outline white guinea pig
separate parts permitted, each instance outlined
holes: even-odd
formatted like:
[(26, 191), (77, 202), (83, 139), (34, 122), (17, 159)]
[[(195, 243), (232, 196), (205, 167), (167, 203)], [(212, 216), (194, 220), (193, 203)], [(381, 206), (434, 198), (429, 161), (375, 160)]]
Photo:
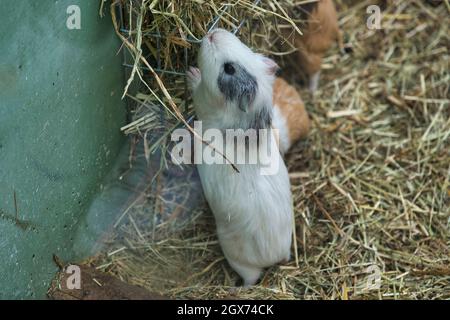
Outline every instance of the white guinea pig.
[[(293, 219), (292, 199), (287, 168), (277, 148), (275, 159), (278, 163), (278, 169), (274, 174), (262, 175), (260, 169), (262, 163), (250, 164), (235, 164), (240, 172), (236, 172), (229, 164), (197, 164), (205, 196), (216, 219), (218, 237), (224, 254), (231, 267), (243, 278), (245, 287), (257, 283), (263, 269), (283, 261), (289, 261), (292, 237)], [(234, 35), (222, 29), (215, 29), (203, 39), (198, 58), (199, 69), (191, 67), (187, 75), (193, 95), (195, 110), (198, 118), (202, 123), (203, 129), (217, 129), (224, 133), (227, 129), (267, 129), (271, 134), (273, 111), (273, 84), (278, 66), (270, 59), (253, 52)], [(274, 146), (274, 139), (260, 139), (257, 145), (246, 144), (247, 152), (252, 148), (259, 148), (265, 143)], [(225, 151), (228, 142), (224, 139)]]

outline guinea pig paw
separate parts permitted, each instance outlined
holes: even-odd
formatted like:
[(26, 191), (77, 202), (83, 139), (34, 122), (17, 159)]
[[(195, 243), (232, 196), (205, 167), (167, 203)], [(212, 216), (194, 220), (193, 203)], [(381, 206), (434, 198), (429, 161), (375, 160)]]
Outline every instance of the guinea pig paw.
[(201, 74), (200, 69), (193, 67), (189, 67), (189, 69), (186, 73), (187, 78), (189, 86), (190, 86), (191, 90), (195, 90), (200, 83), (201, 79)]

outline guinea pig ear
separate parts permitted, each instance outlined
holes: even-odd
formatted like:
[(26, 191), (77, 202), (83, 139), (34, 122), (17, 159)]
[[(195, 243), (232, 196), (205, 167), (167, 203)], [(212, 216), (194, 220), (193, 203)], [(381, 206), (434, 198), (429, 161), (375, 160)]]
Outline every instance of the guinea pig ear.
[(269, 75), (274, 75), (278, 72), (280, 68), (277, 63), (273, 60), (269, 58), (265, 57), (262, 57), (263, 61), (264, 62), (266, 66), (266, 70)]

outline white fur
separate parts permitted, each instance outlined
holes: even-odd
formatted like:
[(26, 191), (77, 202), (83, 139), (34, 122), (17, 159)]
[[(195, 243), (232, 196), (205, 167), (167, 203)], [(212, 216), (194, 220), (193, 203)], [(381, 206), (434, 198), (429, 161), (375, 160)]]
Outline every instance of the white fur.
[(285, 118), (281, 112), (281, 111), (277, 105), (274, 106), (273, 115), (273, 120), (272, 118), (273, 128), (277, 129), (279, 133), (279, 147), (281, 154), (285, 154), (289, 149), (291, 145), (291, 143), (289, 135), (289, 131), (287, 123), (287, 119)]
[[(235, 172), (230, 165), (212, 165), (200, 164), (198, 168), (205, 196), (215, 216), (219, 240), (223, 251), (230, 265), (243, 279), (245, 285), (252, 285), (259, 279), (262, 269), (284, 260), (289, 260), (292, 237), (293, 216), (290, 184), (287, 169), (278, 151), (279, 169), (275, 175), (261, 175), (260, 164), (248, 165), (236, 165), (240, 172)], [(200, 76), (193, 68), (188, 73), (188, 78), (193, 89), (194, 104), (197, 116), (203, 123), (203, 130), (211, 128), (221, 129), (246, 128), (257, 110), (264, 107), (272, 108), (272, 88), (275, 75), (270, 70), (275, 65), (266, 58), (253, 52), (230, 33), (220, 29), (214, 31), (214, 43), (205, 37), (199, 55)], [(258, 91), (254, 102), (248, 112), (241, 111), (234, 103), (226, 102), (217, 85), (217, 79), (223, 63), (231, 60), (237, 62), (246, 68), (258, 80)]]

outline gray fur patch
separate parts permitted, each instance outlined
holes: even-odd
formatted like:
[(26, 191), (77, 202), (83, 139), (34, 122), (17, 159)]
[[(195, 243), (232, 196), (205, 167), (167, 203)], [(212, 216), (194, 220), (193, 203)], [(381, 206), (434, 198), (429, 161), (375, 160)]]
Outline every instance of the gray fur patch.
[(218, 85), (219, 89), (225, 96), (226, 100), (236, 102), (238, 106), (242, 111), (247, 112), (249, 105), (254, 101), (258, 87), (258, 85), (255, 77), (248, 72), (245, 68), (238, 64), (234, 63), (228, 62), (233, 66), (235, 70), (234, 74), (230, 75), (224, 71), (223, 66), (219, 75), (218, 80)]
[(257, 130), (264, 129), (268, 129), (271, 127), (272, 123), (272, 116), (271, 107), (264, 106), (259, 112), (255, 114), (255, 118), (250, 123), (249, 127)]

